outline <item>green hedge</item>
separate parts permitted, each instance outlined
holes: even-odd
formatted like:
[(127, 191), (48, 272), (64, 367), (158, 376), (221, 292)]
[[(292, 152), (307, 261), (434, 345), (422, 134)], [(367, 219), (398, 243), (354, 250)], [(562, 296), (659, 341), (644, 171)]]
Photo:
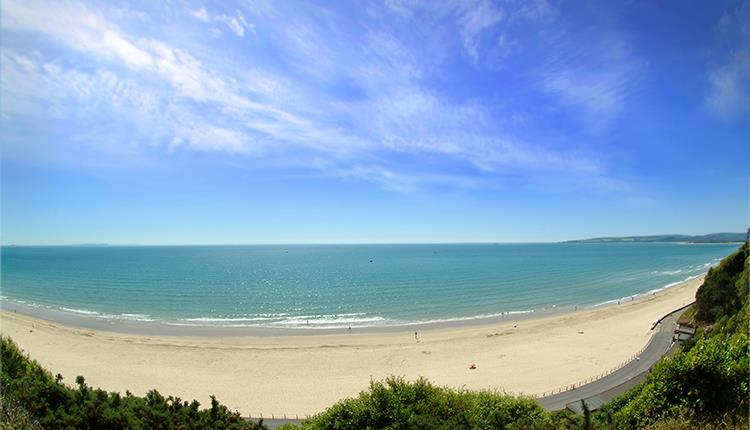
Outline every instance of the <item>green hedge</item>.
[(256, 430), (265, 429), (265, 425), (245, 421), (235, 412), (231, 412), (213, 397), (211, 407), (207, 409), (200, 409), (197, 400), (189, 403), (172, 396), (166, 398), (153, 389), (144, 397), (137, 397), (128, 393), (124, 396), (88, 387), (81, 375), (76, 380), (76, 388), (70, 388), (63, 384), (61, 375), (54, 377), (35, 361), (29, 359), (8, 337), (0, 337), (0, 349), (2, 397), (3, 416), (10, 420), (31, 425), (40, 425), (46, 429), (94, 430), (139, 429), (169, 429), (192, 430), (224, 429), (235, 430)]
[[(533, 398), (515, 397), (497, 392), (485, 391), (454, 390), (435, 386), (423, 379), (410, 382), (398, 377), (391, 377), (381, 382), (371, 382), (369, 389), (357, 397), (340, 401), (322, 413), (304, 422), (300, 428), (307, 430), (340, 429), (446, 429), (549, 429), (566, 428), (577, 423), (578, 419), (570, 413), (551, 414), (544, 411)], [(284, 428), (292, 429), (298, 427), (288, 426)]]
[(731, 416), (746, 423), (748, 404), (748, 373), (750, 369), (748, 362), (749, 346), (747, 334), (737, 334), (732, 336), (720, 335), (698, 341), (690, 351), (675, 354), (663, 360), (654, 367), (648, 381), (607, 406), (602, 413), (612, 413), (618, 428), (643, 428), (665, 419), (682, 418), (690, 421), (707, 423)]

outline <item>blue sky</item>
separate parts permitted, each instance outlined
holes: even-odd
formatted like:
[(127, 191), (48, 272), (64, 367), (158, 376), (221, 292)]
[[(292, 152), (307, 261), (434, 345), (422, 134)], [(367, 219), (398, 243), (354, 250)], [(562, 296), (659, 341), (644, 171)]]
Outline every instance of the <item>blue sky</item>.
[(607, 235), (743, 231), (748, 226), (748, 176), (750, 156), (750, 2), (733, 2), (467, 1), (301, 2), (284, 1), (178, 2), (4, 0), (2, 4), (1, 112), (2, 148), (2, 244), (119, 243), (129, 244), (371, 242), (486, 242), (549, 241)]

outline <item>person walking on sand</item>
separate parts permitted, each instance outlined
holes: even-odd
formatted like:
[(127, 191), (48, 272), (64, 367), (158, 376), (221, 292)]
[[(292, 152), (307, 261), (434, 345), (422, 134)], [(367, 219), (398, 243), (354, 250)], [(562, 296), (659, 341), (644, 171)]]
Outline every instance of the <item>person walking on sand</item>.
[(417, 341), (419, 341), (418, 338), (418, 333), (419, 332), (415, 331), (415, 341), (419, 342)]

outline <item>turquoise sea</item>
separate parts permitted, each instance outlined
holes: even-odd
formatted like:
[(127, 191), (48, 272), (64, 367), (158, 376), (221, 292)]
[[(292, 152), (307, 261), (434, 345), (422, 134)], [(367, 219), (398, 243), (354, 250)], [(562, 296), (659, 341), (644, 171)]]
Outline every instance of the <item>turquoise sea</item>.
[(317, 328), (385, 326), (466, 320), (596, 305), (655, 291), (700, 274), (738, 247), (727, 243), (706, 245), (621, 243), (617, 244), (476, 244), (197, 246), (3, 247), (0, 254), (3, 307), (47, 310), (88, 319), (182, 326)]

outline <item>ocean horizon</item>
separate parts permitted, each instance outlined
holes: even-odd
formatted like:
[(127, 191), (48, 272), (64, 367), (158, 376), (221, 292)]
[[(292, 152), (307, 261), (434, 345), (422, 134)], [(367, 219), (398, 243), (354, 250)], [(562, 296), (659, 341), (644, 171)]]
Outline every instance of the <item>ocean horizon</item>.
[(6, 307), (52, 312), (92, 322), (162, 325), (172, 327), (211, 327), (301, 329), (363, 328), (446, 323), (592, 307), (649, 294), (698, 276), (738, 247), (734, 244), (618, 243), (597, 244), (565, 243), (490, 243), (434, 244), (216, 245), (142, 246), (6, 246), (2, 248), (2, 304)]

